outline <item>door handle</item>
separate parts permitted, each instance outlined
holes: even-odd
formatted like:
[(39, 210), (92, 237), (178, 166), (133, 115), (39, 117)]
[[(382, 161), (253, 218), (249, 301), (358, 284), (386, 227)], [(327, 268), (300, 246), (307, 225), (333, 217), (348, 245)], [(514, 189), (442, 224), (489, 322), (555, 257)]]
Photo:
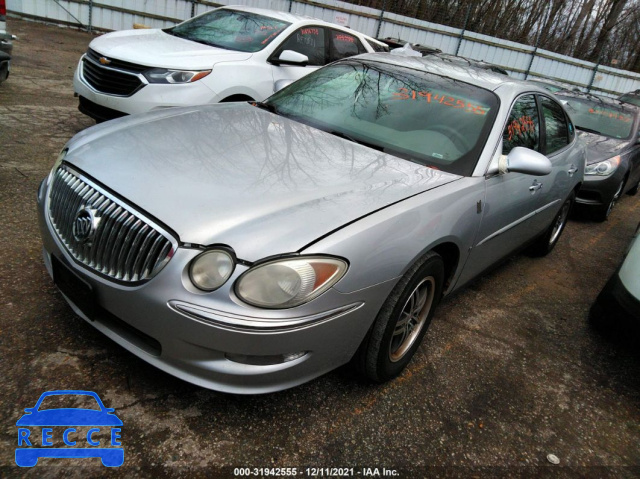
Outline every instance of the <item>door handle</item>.
[(576, 173), (578, 169), (572, 164), (569, 169), (568, 172), (569, 177), (571, 177)]
[(529, 187), (529, 191), (530, 191), (533, 193), (535, 193), (535, 191), (539, 190), (542, 188), (543, 184), (538, 182), (539, 181), (535, 180), (534, 181), (533, 185)]

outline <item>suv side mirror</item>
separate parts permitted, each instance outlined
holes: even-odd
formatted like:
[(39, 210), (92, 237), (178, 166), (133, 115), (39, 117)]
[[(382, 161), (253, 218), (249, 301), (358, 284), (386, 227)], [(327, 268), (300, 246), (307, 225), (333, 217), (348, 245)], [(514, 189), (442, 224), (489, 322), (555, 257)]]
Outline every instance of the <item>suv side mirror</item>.
[(276, 65), (284, 65), (305, 66), (308, 64), (309, 60), (307, 56), (292, 50), (284, 50), (278, 57), (271, 60), (272, 63)]
[(515, 172), (536, 176), (541, 176), (548, 175), (552, 170), (552, 166), (550, 160), (545, 156), (535, 151), (522, 147), (514, 147), (505, 158), (504, 155), (500, 161), (500, 173)]

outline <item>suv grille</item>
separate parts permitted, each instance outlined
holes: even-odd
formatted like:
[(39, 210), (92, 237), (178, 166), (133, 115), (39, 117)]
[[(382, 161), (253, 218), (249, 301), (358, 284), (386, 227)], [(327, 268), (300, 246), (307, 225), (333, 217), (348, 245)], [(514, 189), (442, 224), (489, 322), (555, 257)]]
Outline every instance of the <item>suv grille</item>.
[[(62, 165), (55, 172), (49, 196), (49, 216), (58, 236), (74, 259), (94, 271), (114, 279), (126, 282), (139, 282), (151, 279), (168, 263), (177, 247), (177, 241), (161, 228), (110, 194), (90, 182), (67, 165)], [(88, 236), (88, 240), (84, 238), (78, 239), (79, 212), (84, 209), (85, 213), (92, 209), (95, 226)]]
[(89, 49), (83, 60), (82, 76), (88, 84), (98, 91), (109, 94), (121, 96), (130, 96), (145, 85), (143, 83), (137, 75), (141, 72), (151, 68), (149, 67), (112, 59), (108, 65), (102, 65), (99, 60), (103, 56), (90, 49)]

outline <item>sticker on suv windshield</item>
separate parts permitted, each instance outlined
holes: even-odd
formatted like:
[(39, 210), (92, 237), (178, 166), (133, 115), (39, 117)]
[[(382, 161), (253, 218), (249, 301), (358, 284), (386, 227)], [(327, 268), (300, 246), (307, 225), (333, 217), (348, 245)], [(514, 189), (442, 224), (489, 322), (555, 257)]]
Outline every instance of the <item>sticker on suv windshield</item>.
[(401, 88), (398, 92), (393, 93), (394, 100), (418, 100), (425, 99), (427, 103), (437, 103), (454, 108), (460, 109), (464, 109), (463, 111), (480, 115), (485, 115), (488, 111), (481, 106), (473, 104), (462, 99), (442, 94), (437, 94), (430, 91), (423, 91), (409, 90), (405, 88)]
[[(124, 450), (121, 443), (121, 427), (123, 423), (114, 413), (114, 408), (106, 408), (96, 393), (91, 391), (71, 390), (57, 390), (45, 392), (41, 395), (34, 407), (25, 409), (26, 414), (17, 421), (18, 431), (18, 446), (15, 451), (15, 463), (21, 467), (34, 467), (40, 458), (100, 458), (103, 465), (109, 467), (120, 467), (124, 461)], [(63, 402), (65, 406), (70, 403), (79, 404), (83, 407), (59, 407)]]

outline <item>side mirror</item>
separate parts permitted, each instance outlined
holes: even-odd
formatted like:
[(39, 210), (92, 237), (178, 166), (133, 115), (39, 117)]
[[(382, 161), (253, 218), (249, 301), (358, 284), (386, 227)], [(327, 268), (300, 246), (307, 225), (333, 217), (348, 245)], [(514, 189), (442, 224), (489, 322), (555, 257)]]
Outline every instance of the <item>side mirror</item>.
[(536, 176), (542, 176), (550, 174), (552, 170), (552, 166), (550, 160), (545, 156), (539, 153), (524, 147), (514, 147), (505, 158), (504, 155), (500, 161), (500, 173), (515, 172)]
[(309, 60), (307, 56), (292, 50), (284, 50), (277, 59), (272, 59), (271, 62), (277, 65), (284, 65), (305, 66), (308, 64)]

